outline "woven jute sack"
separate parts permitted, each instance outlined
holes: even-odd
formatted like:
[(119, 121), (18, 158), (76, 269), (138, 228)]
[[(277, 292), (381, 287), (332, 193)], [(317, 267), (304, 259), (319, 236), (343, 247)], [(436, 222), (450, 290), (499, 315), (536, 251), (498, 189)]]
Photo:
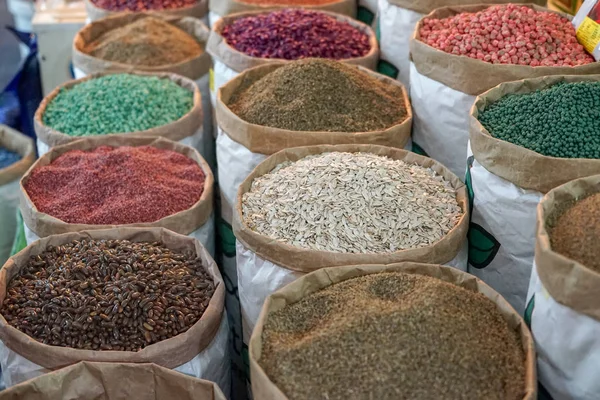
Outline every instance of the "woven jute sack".
[[(154, 73), (138, 71), (132, 71), (127, 74), (143, 76), (153, 76), (170, 80), (193, 93), (193, 106), (187, 113), (178, 120), (168, 124), (143, 131), (120, 133), (115, 135), (123, 136), (132, 135), (150, 137), (164, 137), (197, 148), (202, 139), (203, 133), (203, 112), (200, 92), (194, 81), (183, 76), (171, 73)], [(114, 72), (101, 72), (92, 74), (83, 78), (69, 81), (55, 89), (42, 100), (34, 116), (34, 127), (37, 137), (37, 147), (39, 156), (45, 154), (52, 147), (69, 143), (83, 138), (79, 136), (71, 136), (56, 130), (44, 124), (43, 116), (47, 106), (58, 94), (61, 90), (70, 88), (82, 82), (103, 76), (114, 74)]]
[(535, 258), (528, 294), (528, 304), (525, 315), (534, 337), (538, 354), (538, 365), (540, 382), (554, 400), (565, 400), (569, 399), (586, 400), (597, 399), (600, 388), (597, 371), (600, 360), (600, 302), (598, 288), (600, 284), (600, 273), (588, 268), (580, 263), (556, 252), (552, 248), (549, 233), (552, 224), (558, 214), (575, 201), (600, 192), (600, 174), (574, 180), (556, 188), (546, 194), (537, 208), (537, 224)]
[(0, 225), (2, 232), (0, 235), (0, 263), (6, 262), (10, 255), (13, 241), (17, 228), (17, 217), (16, 217), (19, 201), (19, 181), (23, 175), (31, 166), (35, 160), (35, 152), (34, 143), (32, 139), (13, 129), (5, 125), (0, 125), (0, 147), (17, 153), (21, 156), (21, 160), (9, 166), (0, 169)]
[[(226, 40), (222, 35), (223, 28), (228, 25), (239, 19), (265, 13), (265, 11), (247, 11), (226, 16), (220, 19), (212, 26), (210, 35), (207, 46), (207, 50), (213, 58), (214, 62), (211, 89), (211, 100), (214, 106), (216, 103), (217, 92), (222, 86), (245, 70), (259, 66), (285, 62), (287, 60), (262, 58), (250, 56), (238, 51), (228, 44)], [(359, 65), (372, 70), (376, 69), (379, 57), (379, 49), (375, 33), (372, 28), (345, 15), (324, 11), (320, 11), (336, 19), (347, 23), (364, 32), (369, 36), (371, 49), (365, 56), (352, 58), (338, 61), (350, 64)]]
[[(73, 43), (72, 58), (74, 77), (78, 79), (94, 74), (104, 72), (131, 72), (135, 70), (153, 73), (158, 72), (177, 74), (193, 80), (200, 90), (203, 114), (203, 125), (202, 140), (198, 141), (197, 148), (213, 169), (215, 167), (212, 110), (210, 99), (210, 70), (212, 66), (211, 56), (205, 51), (210, 32), (205, 24), (197, 18), (189, 17), (163, 16), (159, 14), (145, 13), (122, 13), (98, 20), (84, 26), (75, 36)], [(177, 63), (153, 67), (120, 63), (106, 60), (90, 55), (90, 45), (96, 41), (105, 34), (113, 30), (124, 27), (147, 17), (160, 18), (187, 33), (199, 43), (202, 49), (202, 53), (196, 57)]]
[[(198, 0), (194, 5), (186, 7), (172, 9), (156, 10), (151, 11), (151, 13), (160, 16), (186, 17), (187, 16), (197, 18), (203, 18), (207, 19), (208, 9), (208, 4), (209, 0)], [(122, 11), (112, 11), (98, 7), (89, 0), (84, 0), (86, 10), (89, 20), (94, 21), (110, 16), (123, 13)], [(127, 11), (125, 12), (134, 14), (136, 13)]]
[[(493, 64), (463, 56), (449, 54), (421, 42), (419, 32), (423, 22), (423, 18), (417, 25), (410, 41), (411, 62), (410, 69), (410, 93), (415, 119), (413, 134), (413, 141), (428, 155), (444, 164), (459, 176), (464, 175), (466, 168), (467, 145), (469, 128), (469, 112), (477, 96), (501, 83), (524, 79), (553, 75), (588, 75), (600, 73), (600, 62), (574, 67), (535, 67), (519, 65)], [(434, 10), (425, 18), (445, 18), (464, 12), (477, 12), (489, 7), (489, 5), (472, 5), (468, 6), (445, 7)], [(551, 11), (542, 7), (529, 4), (525, 6), (540, 11)], [(566, 14), (557, 13), (570, 19)]]
[[(269, 0), (270, 4), (264, 5), (256, 4), (252, 4), (239, 0), (209, 0), (209, 14), (208, 18), (211, 27), (221, 18), (228, 15), (242, 12), (255, 11), (263, 11), (274, 10), (284, 8), (288, 8), (290, 4), (285, 4), (285, 1), (278, 5), (276, 0)], [(352, 17), (356, 16), (356, 0), (332, 0), (325, 4), (311, 4), (299, 5), (298, 7), (334, 12)]]
[[(130, 136), (101, 137), (85, 138), (68, 144), (52, 148), (48, 153), (44, 154), (22, 178), (20, 188), (20, 209), (23, 217), (26, 240), (30, 244), (42, 237), (58, 234), (99, 229), (115, 229), (133, 227), (153, 228), (153, 227), (169, 229), (177, 233), (192, 237), (200, 241), (210, 254), (214, 256), (215, 246), (214, 217), (213, 213), (214, 177), (207, 163), (195, 149), (163, 138), (154, 138)], [(173, 151), (186, 156), (198, 164), (205, 176), (204, 190), (199, 200), (190, 208), (168, 216), (154, 222), (119, 225), (96, 225), (68, 223), (38, 210), (26, 191), (24, 187), (34, 170), (50, 164), (59, 157), (73, 150), (88, 151), (95, 149), (101, 146), (109, 146), (115, 148), (126, 146), (134, 147), (147, 146)]]
[(216, 382), (225, 394), (229, 394), (230, 370), (230, 363), (228, 355), (228, 328), (224, 310), (225, 289), (223, 280), (215, 262), (198, 240), (178, 234), (163, 228), (116, 228), (55, 235), (40, 239), (9, 259), (0, 271), (0, 308), (6, 298), (8, 282), (26, 265), (30, 258), (43, 252), (50, 246), (59, 246), (76, 240), (93, 239), (113, 239), (128, 240), (132, 242), (160, 242), (171, 250), (182, 251), (192, 251), (200, 257), (205, 268), (214, 281), (216, 288), (207, 308), (201, 318), (185, 332), (171, 338), (148, 346), (137, 352), (123, 351), (100, 351), (77, 349), (43, 344), (8, 324), (4, 316), (0, 315), (0, 363), (4, 384), (9, 387), (40, 375), (83, 361), (130, 363), (153, 363), (192, 376)]
[(523, 312), (534, 253), (536, 216), (535, 210), (543, 195), (552, 189), (574, 179), (600, 173), (600, 159), (570, 159), (545, 156), (514, 144), (493, 137), (478, 120), (478, 115), (490, 105), (506, 95), (531, 93), (551, 86), (560, 82), (600, 81), (600, 75), (585, 76), (550, 76), (504, 83), (486, 92), (477, 98), (471, 110), (470, 116), (467, 182), (471, 199), (472, 213), (469, 234), (469, 272), (483, 280), (505, 297), (518, 312)]
[(76, 364), (24, 382), (4, 391), (1, 396), (3, 400), (17, 400), (21, 399), (36, 400), (94, 399), (113, 400), (169, 400), (173, 399), (184, 400), (227, 400), (222, 392), (214, 382), (195, 378), (173, 371), (155, 364), (81, 362)]
[[(249, 349), (249, 356), (252, 379), (252, 389), (255, 398), (263, 400), (288, 400), (288, 398), (267, 375), (264, 370), (259, 364), (263, 349), (262, 337), (265, 324), (271, 314), (280, 310), (289, 305), (300, 301), (307, 296), (334, 284), (357, 277), (384, 272), (398, 272), (433, 277), (471, 291), (481, 293), (496, 304), (498, 310), (504, 317), (510, 328), (519, 334), (525, 357), (525, 384), (522, 400), (537, 400), (537, 386), (534, 343), (531, 334), (520, 315), (496, 292), (480, 280), (466, 273), (453, 268), (437, 265), (408, 262), (396, 263), (398, 264), (384, 265), (372, 264), (327, 268), (321, 269), (304, 276), (268, 297), (263, 307), (257, 324), (251, 339)], [(465, 393), (468, 398), (470, 393)], [(447, 366), (451, 369), (452, 365)]]
[(399, 80), (408, 88), (409, 84), (410, 57), (409, 42), (416, 25), (422, 17), (441, 7), (452, 6), (459, 6), (479, 4), (534, 3), (541, 6), (546, 6), (546, 0), (378, 0), (378, 18), (379, 38), (381, 49), (381, 59), (378, 71)]
[[(373, 145), (322, 145), (285, 149), (271, 156), (256, 167), (240, 186), (236, 201), (233, 227), (236, 238), (238, 287), (241, 306), (244, 340), (248, 343), (264, 302), (267, 297), (285, 285), (312, 271), (328, 267), (371, 263), (376, 264), (390, 264), (407, 261), (444, 264), (466, 271), (467, 251), (466, 235), (468, 230), (469, 210), (466, 187), (459, 178), (438, 162), (405, 150)], [(379, 254), (367, 253), (361, 254), (311, 250), (290, 245), (251, 230), (244, 221), (242, 211), (242, 201), (244, 194), (250, 190), (254, 180), (270, 172), (278, 165), (284, 162), (294, 162), (310, 155), (321, 154), (328, 152), (364, 152), (383, 156), (432, 169), (450, 183), (457, 193), (457, 201), (463, 212), (462, 216), (457, 225), (444, 237), (432, 245), (419, 248)]]

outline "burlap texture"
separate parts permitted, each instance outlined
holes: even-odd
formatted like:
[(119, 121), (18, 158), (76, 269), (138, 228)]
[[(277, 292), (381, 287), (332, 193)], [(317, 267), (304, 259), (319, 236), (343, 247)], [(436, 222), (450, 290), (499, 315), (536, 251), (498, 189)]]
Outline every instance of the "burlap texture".
[(410, 0), (386, 0), (391, 4), (423, 14), (428, 14), (437, 8), (470, 5), (476, 5), (484, 3), (489, 4), (506, 4), (511, 3), (515, 4), (526, 3), (533, 3), (542, 6), (546, 6), (547, 2), (546, 0), (483, 0)]
[(283, 309), (286, 305), (296, 303), (306, 296), (334, 284), (357, 277), (382, 272), (401, 272), (434, 277), (446, 282), (449, 282), (466, 289), (481, 293), (495, 303), (499, 311), (505, 318), (510, 327), (520, 334), (525, 356), (526, 382), (523, 400), (533, 400), (537, 398), (536, 358), (532, 335), (520, 315), (501, 296), (482, 281), (466, 273), (453, 268), (436, 265), (405, 262), (391, 265), (356, 265), (332, 268), (325, 268), (301, 277), (268, 297), (263, 307), (257, 324), (253, 332), (249, 345), (249, 354), (253, 394), (255, 399), (266, 400), (288, 400), (287, 396), (281, 392), (269, 378), (259, 364), (262, 351), (262, 335), (265, 323), (269, 315), (276, 311)]
[(30, 380), (12, 387), (2, 392), (0, 397), (5, 400), (17, 400), (21, 399), (34, 400), (95, 399), (102, 400), (169, 400), (173, 399), (184, 400), (227, 400), (216, 384), (212, 382), (192, 377), (152, 364), (80, 362), (76, 364)]
[[(188, 16), (190, 17), (201, 18), (208, 14), (208, 0), (198, 0), (196, 4), (192, 6), (182, 8), (162, 10), (156, 10), (150, 11), (150, 13), (162, 16), (184, 17)], [(91, 21), (95, 21), (108, 16), (125, 13), (119, 11), (112, 11), (95, 6), (90, 0), (84, 0), (87, 14)], [(126, 13), (134, 13), (126, 11)]]
[(600, 321), (600, 299), (598, 295), (598, 289), (600, 285), (600, 274), (574, 260), (553, 251), (551, 245), (548, 223), (570, 203), (596, 193), (600, 192), (600, 175), (594, 175), (574, 180), (552, 190), (544, 196), (537, 208), (537, 228), (535, 258), (535, 263), (538, 275), (544, 287), (555, 301), (580, 313)]
[(471, 148), (475, 159), (485, 168), (492, 173), (511, 182), (520, 188), (534, 190), (545, 193), (558, 186), (577, 178), (600, 173), (600, 159), (567, 158), (549, 157), (517, 145), (493, 137), (490, 133), (478, 120), (478, 116), (490, 105), (506, 95), (511, 94), (526, 94), (547, 88), (559, 82), (580, 82), (587, 81), (596, 82), (600, 81), (600, 75), (588, 76), (549, 76), (504, 83), (484, 93), (477, 98), (471, 110), (469, 131)]
[[(278, 59), (260, 58), (247, 55), (235, 49), (227, 43), (225, 39), (221, 34), (224, 27), (239, 19), (264, 13), (264, 11), (251, 11), (233, 14), (222, 18), (217, 21), (212, 28), (207, 46), (207, 51), (215, 58), (231, 69), (239, 73), (247, 69), (253, 68), (257, 66), (269, 64), (275, 61), (286, 62), (286, 60)], [(346, 22), (368, 35), (370, 39), (371, 50), (365, 56), (341, 60), (338, 61), (350, 64), (359, 65), (372, 70), (376, 69), (379, 57), (379, 49), (375, 33), (371, 27), (344, 15), (322, 11), (322, 12), (331, 16), (339, 21)]]
[(412, 125), (412, 111), (406, 90), (400, 82), (376, 73), (360, 66), (355, 66), (360, 70), (390, 85), (398, 86), (402, 89), (407, 115), (404, 121), (385, 130), (369, 132), (316, 132), (294, 131), (251, 124), (243, 120), (230, 110), (227, 105), (238, 88), (248, 82), (254, 82), (271, 72), (285, 65), (285, 62), (274, 62), (267, 65), (259, 66), (246, 71), (230, 81), (219, 89), (217, 94), (216, 115), (219, 126), (231, 139), (247, 148), (252, 152), (269, 155), (286, 148), (324, 144), (348, 144), (352, 143), (369, 144), (403, 148), (410, 138)]
[[(426, 44), (420, 40), (419, 32), (425, 18), (445, 18), (464, 12), (478, 12), (491, 6), (479, 4), (480, 5), (456, 6), (444, 7), (436, 9), (419, 21), (413, 33), (410, 43), (411, 58), (418, 72), (455, 90), (471, 95), (476, 96), (502, 83), (524, 79), (553, 75), (583, 75), (600, 74), (600, 61), (581, 66), (571, 67), (552, 67), (544, 66), (534, 67), (522, 65), (494, 64), (464, 56), (455, 55), (444, 52)], [(531, 4), (524, 5), (539, 11), (553, 12), (572, 20), (571, 16)]]
[[(269, 5), (263, 6), (255, 4), (250, 4), (235, 0), (209, 0), (209, 10), (221, 16), (225, 16), (236, 13), (243, 12), (261, 10), (263, 11), (284, 8), (288, 8), (290, 5)], [(321, 10), (334, 12), (354, 17), (356, 14), (356, 4), (355, 0), (331, 0), (332, 1), (326, 4), (299, 6), (300, 7)]]
[[(21, 181), (20, 188), (20, 208), (24, 223), (39, 237), (45, 237), (50, 235), (99, 229), (112, 229), (133, 227), (150, 228), (165, 228), (181, 234), (187, 235), (196, 230), (210, 219), (213, 210), (214, 182), (214, 176), (207, 163), (196, 150), (191, 147), (174, 142), (164, 138), (154, 138), (130, 136), (103, 136), (99, 137), (91, 137), (75, 141), (68, 144), (52, 148), (49, 152), (43, 155), (27, 172)], [(155, 222), (120, 225), (95, 225), (68, 223), (47, 214), (39, 211), (25, 190), (24, 186), (31, 176), (34, 169), (51, 164), (58, 157), (72, 150), (81, 150), (86, 151), (94, 149), (100, 146), (120, 147), (125, 146), (150, 146), (162, 149), (174, 151), (194, 160), (198, 164), (205, 174), (204, 190), (200, 198), (192, 207), (161, 219)]]
[(75, 240), (92, 239), (120, 239), (135, 242), (162, 242), (167, 248), (178, 251), (189, 250), (194, 251), (202, 260), (204, 266), (212, 277), (216, 288), (207, 308), (201, 318), (185, 332), (166, 340), (148, 346), (138, 352), (120, 351), (94, 351), (47, 345), (37, 341), (8, 324), (4, 317), (0, 314), (0, 340), (11, 350), (34, 363), (48, 369), (57, 369), (83, 361), (113, 362), (153, 363), (172, 369), (177, 367), (191, 360), (211, 343), (219, 328), (224, 308), (224, 298), (225, 290), (223, 280), (216, 264), (203, 246), (195, 239), (178, 234), (163, 228), (119, 228), (115, 229), (86, 231), (50, 236), (35, 242), (8, 260), (0, 271), (0, 308), (6, 296), (8, 282), (22, 269), (30, 257), (42, 253), (48, 246), (58, 246)]
[[(306, 273), (325, 267), (373, 263), (382, 264), (390, 264), (407, 261), (415, 261), (429, 263), (444, 264), (454, 259), (465, 242), (468, 229), (469, 211), (466, 187), (459, 178), (435, 160), (405, 150), (373, 145), (327, 145), (291, 148), (278, 152), (259, 164), (239, 187), (233, 220), (233, 228), (235, 236), (244, 246), (263, 259), (290, 270)], [(415, 249), (403, 250), (392, 253), (372, 254), (338, 253), (334, 252), (311, 250), (297, 247), (275, 240), (251, 230), (242, 220), (242, 196), (249, 191), (253, 180), (271, 171), (278, 165), (286, 161), (296, 161), (309, 155), (333, 151), (342, 152), (367, 152), (430, 168), (443, 177), (456, 189), (458, 203), (464, 213), (457, 225), (442, 239), (430, 246)]]
[(22, 158), (14, 164), (0, 169), (0, 186), (13, 181), (22, 177), (24, 173), (28, 170), (35, 161), (35, 149), (33, 140), (21, 133), (5, 125), (0, 125), (0, 146), (8, 150), (18, 153)]
[[(122, 13), (95, 21), (83, 27), (76, 35), (73, 42), (72, 55), (73, 67), (81, 70), (87, 75), (108, 71), (115, 72), (130, 72), (135, 70), (150, 72), (163, 72), (181, 75), (194, 81), (209, 73), (212, 63), (210, 55), (205, 51), (210, 31), (200, 20), (190, 17), (178, 17), (147, 13)], [(91, 44), (107, 32), (123, 27), (149, 16), (162, 19), (190, 35), (201, 45), (203, 52), (197, 57), (178, 63), (153, 67), (127, 64), (100, 59), (87, 53)]]
[[(178, 141), (195, 134), (202, 127), (203, 114), (200, 91), (194, 81), (179, 75), (170, 73), (153, 73), (137, 71), (126, 72), (133, 75), (148, 76), (154, 76), (169, 79), (193, 93), (193, 100), (194, 104), (191, 110), (178, 120), (166, 125), (142, 131), (126, 133), (119, 133), (116, 135), (129, 135), (134, 134), (138, 136), (154, 137), (164, 137), (174, 141)], [(51, 147), (68, 143), (83, 138), (80, 136), (71, 136), (55, 130), (50, 127), (45, 125), (42, 118), (47, 106), (58, 94), (63, 89), (68, 89), (82, 82), (103, 76), (114, 74), (114, 72), (102, 72), (87, 76), (83, 78), (66, 82), (66, 83), (56, 88), (42, 100), (34, 116), (34, 126), (36, 134), (39, 140)]]

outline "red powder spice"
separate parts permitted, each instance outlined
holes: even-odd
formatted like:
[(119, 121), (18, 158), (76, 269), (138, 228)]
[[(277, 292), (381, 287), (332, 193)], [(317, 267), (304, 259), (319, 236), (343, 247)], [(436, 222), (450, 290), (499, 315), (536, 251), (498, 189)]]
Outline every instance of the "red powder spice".
[(90, 151), (75, 150), (65, 153), (50, 164), (34, 170), (24, 186), (27, 193), (39, 211), (48, 214), (65, 222), (95, 225), (141, 223), (153, 222), (191, 207), (200, 199), (204, 188), (205, 174), (195, 161), (179, 153), (149, 146), (116, 148), (103, 146)]

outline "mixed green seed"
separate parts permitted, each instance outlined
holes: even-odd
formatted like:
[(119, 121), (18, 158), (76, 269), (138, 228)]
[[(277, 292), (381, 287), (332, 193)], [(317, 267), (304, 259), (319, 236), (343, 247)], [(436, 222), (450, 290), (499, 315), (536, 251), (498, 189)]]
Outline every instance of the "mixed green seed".
[(142, 131), (172, 123), (185, 115), (193, 106), (193, 93), (168, 79), (151, 76), (142, 76), (130, 74), (113, 74), (85, 81), (67, 89), (62, 89), (48, 105), (42, 117), (44, 125), (71, 136), (83, 136)]
[(545, 89), (526, 94), (513, 94), (505, 96), (485, 109), (478, 118), (484, 127), (496, 138), (527, 148), (543, 155), (562, 158), (600, 158), (600, 82), (584, 82), (568, 83), (562, 82)]

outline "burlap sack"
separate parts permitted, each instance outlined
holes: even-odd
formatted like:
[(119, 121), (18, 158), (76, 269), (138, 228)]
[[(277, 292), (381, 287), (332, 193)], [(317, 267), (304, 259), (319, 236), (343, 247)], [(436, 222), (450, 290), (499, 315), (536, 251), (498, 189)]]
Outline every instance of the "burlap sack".
[(18, 204), (19, 180), (35, 161), (35, 151), (32, 139), (5, 125), (0, 125), (0, 147), (18, 153), (22, 158), (17, 162), (0, 170), (0, 227), (2, 227), (2, 232), (0, 235), (0, 263), (4, 263), (10, 255), (13, 240), (17, 227), (17, 221), (16, 216)]
[(534, 344), (530, 333), (522, 319), (502, 297), (483, 282), (459, 270), (436, 265), (405, 262), (391, 265), (361, 265), (329, 268), (325, 268), (311, 273), (290, 284), (267, 298), (256, 327), (251, 337), (249, 352), (254, 397), (263, 400), (287, 400), (288, 398), (269, 378), (259, 364), (262, 351), (262, 335), (265, 323), (271, 313), (283, 309), (286, 305), (298, 302), (304, 297), (336, 283), (352, 278), (382, 272), (401, 272), (434, 277), (446, 282), (450, 282), (466, 289), (481, 293), (487, 297), (496, 304), (499, 311), (505, 318), (510, 327), (520, 333), (523, 349), (525, 354), (526, 384), (523, 400), (533, 400), (537, 398), (537, 388)]
[(441, 7), (479, 4), (484, 3), (495, 4), (518, 3), (535, 3), (541, 6), (546, 5), (546, 0), (437, 0), (378, 0), (378, 13), (381, 53), (380, 72), (399, 80), (407, 87), (409, 87), (409, 75), (410, 63), (409, 40), (413, 33), (415, 26), (420, 19), (434, 10)]
[[(213, 215), (214, 177), (207, 163), (195, 149), (163, 138), (154, 138), (130, 136), (103, 136), (86, 138), (53, 148), (36, 162), (23, 177), (20, 186), (20, 207), (24, 222), (26, 235), (28, 244), (42, 237), (58, 234), (99, 229), (111, 229), (135, 227), (151, 228), (155, 227), (168, 229), (180, 234), (192, 236), (201, 242), (211, 255), (214, 254), (214, 230)], [(26, 191), (24, 186), (31, 176), (33, 170), (50, 164), (61, 155), (74, 150), (92, 150), (101, 146), (121, 147), (126, 146), (149, 146), (172, 151), (182, 154), (196, 162), (205, 174), (204, 190), (200, 198), (191, 208), (163, 218), (155, 222), (120, 225), (95, 225), (68, 223), (47, 214), (38, 210)]]
[(216, 264), (203, 246), (196, 240), (162, 228), (118, 228), (114, 229), (86, 231), (50, 236), (39, 240), (8, 260), (0, 271), (0, 308), (4, 302), (8, 283), (20, 270), (30, 258), (42, 252), (49, 246), (56, 246), (76, 240), (89, 239), (126, 239), (134, 242), (147, 241), (151, 242), (160, 241), (168, 248), (179, 251), (188, 250), (195, 251), (200, 257), (217, 286), (208, 307), (198, 322), (186, 331), (174, 337), (148, 346), (138, 352), (118, 351), (94, 351), (47, 345), (37, 341), (8, 324), (4, 317), (0, 315), (0, 365), (2, 369), (2, 377), (7, 387), (54, 370), (82, 361), (111, 362), (153, 363), (197, 377), (217, 382), (224, 392), (229, 391), (229, 362), (227, 354), (227, 323), (224, 317), (224, 300), (225, 290), (223, 281)]
[[(208, 12), (208, 0), (198, 0), (196, 4), (192, 6), (181, 8), (161, 10), (157, 10), (149, 11), (153, 14), (164, 16), (183, 17), (190, 16), (188, 17), (202, 18), (206, 16)], [(119, 11), (112, 11), (95, 6), (90, 0), (84, 0), (86, 10), (88, 17), (92, 22), (106, 17), (122, 13)]]
[[(413, 139), (428, 155), (444, 164), (459, 176), (465, 173), (469, 120), (469, 111), (477, 96), (501, 83), (523, 79), (554, 75), (588, 75), (600, 73), (600, 63), (596, 62), (587, 65), (574, 67), (534, 67), (518, 65), (493, 64), (463, 56), (449, 54), (421, 42), (419, 33), (423, 19), (417, 25), (410, 41), (410, 48), (412, 61), (410, 75), (411, 99), (415, 116)], [(472, 5), (468, 6), (438, 8), (429, 14), (425, 18), (444, 18), (464, 12), (476, 12), (489, 7), (489, 5)], [(538, 11), (551, 11), (535, 5), (526, 5)], [(560, 14), (570, 19), (568, 15)]]
[(553, 251), (550, 240), (549, 228), (556, 216), (572, 203), (589, 195), (600, 192), (600, 174), (574, 180), (552, 190), (542, 200), (537, 208), (537, 229), (535, 259), (529, 290), (526, 316), (535, 340), (538, 353), (538, 365), (541, 383), (555, 400), (569, 399), (588, 400), (597, 399), (600, 388), (597, 371), (600, 360), (600, 302), (598, 296), (598, 288), (600, 284), (600, 274), (567, 257)]
[(472, 211), (471, 228), (469, 234), (470, 258), (469, 272), (479, 277), (505, 297), (517, 311), (523, 313), (534, 254), (535, 232), (535, 210), (544, 193), (573, 179), (600, 173), (600, 159), (570, 159), (545, 156), (520, 146), (493, 137), (481, 124), (477, 118), (484, 109), (507, 94), (524, 94), (547, 88), (559, 82), (600, 81), (600, 75), (584, 76), (550, 76), (504, 83), (486, 92), (477, 98), (470, 114), (470, 148), (468, 164), (467, 184), (470, 188)]
[[(134, 133), (138, 136), (155, 137), (163, 137), (196, 147), (197, 142), (202, 139), (202, 128), (203, 114), (200, 91), (193, 81), (182, 76), (170, 73), (154, 73), (135, 71), (131, 71), (130, 74), (146, 76), (155, 76), (170, 79), (182, 87), (193, 92), (194, 105), (190, 111), (178, 120), (166, 125), (147, 130), (128, 133), (122, 133), (118, 135), (129, 135)], [(68, 143), (83, 138), (65, 134), (45, 125), (42, 118), (47, 106), (62, 89), (69, 88), (87, 80), (111, 74), (111, 72), (102, 72), (90, 75), (84, 78), (70, 81), (54, 89), (40, 104), (34, 116), (34, 126), (38, 141), (38, 153), (41, 155), (45, 153), (52, 147)]]
[[(290, 7), (289, 4), (285, 4), (277, 5), (278, 4), (268, 5), (251, 4), (238, 0), (209, 0), (209, 8), (210, 12), (216, 14), (216, 18), (218, 18), (232, 14), (242, 12), (262, 10), (263, 11)], [(299, 6), (300, 7), (334, 12), (354, 17), (356, 12), (356, 5), (355, 0), (332, 0), (328, 3), (311, 5)], [(211, 26), (217, 20), (211, 21)], [(276, 3), (276, 1), (271, 2)]]
[(0, 397), (5, 400), (16, 400), (20, 399), (37, 400), (94, 399), (110, 400), (169, 400), (173, 399), (184, 400), (227, 400), (216, 384), (212, 382), (191, 377), (172, 371), (155, 364), (109, 363), (81, 362), (76, 364), (22, 383), (11, 388), (1, 393)]
[[(319, 146), (300, 147), (283, 150), (271, 156), (256, 167), (240, 186), (237, 197), (233, 224), (233, 228), (237, 241), (237, 266), (238, 288), (241, 306), (244, 339), (247, 344), (265, 299), (272, 293), (303, 275), (319, 269), (328, 267), (371, 263), (382, 264), (390, 264), (406, 261), (445, 264), (466, 271), (466, 236), (468, 228), (469, 210), (466, 188), (460, 179), (436, 161), (405, 150), (373, 145), (323, 145)], [(391, 253), (371, 254), (340, 253), (299, 248), (273, 239), (252, 230), (243, 222), (242, 205), (242, 196), (250, 190), (253, 180), (271, 171), (278, 165), (286, 161), (296, 161), (307, 156), (331, 151), (350, 152), (367, 152), (430, 168), (450, 182), (457, 192), (457, 200), (464, 213), (459, 222), (444, 238), (430, 246)]]

